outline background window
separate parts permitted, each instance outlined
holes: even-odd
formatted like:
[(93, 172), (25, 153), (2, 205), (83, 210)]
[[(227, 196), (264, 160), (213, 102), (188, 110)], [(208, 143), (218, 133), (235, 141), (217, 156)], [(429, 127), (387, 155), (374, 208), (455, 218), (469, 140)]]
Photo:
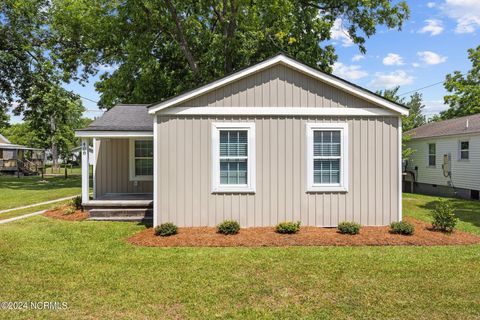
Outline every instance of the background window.
[(468, 160), (469, 158), (469, 141), (461, 141), (460, 144), (460, 159), (463, 160)]
[(434, 143), (430, 143), (432, 144), (428, 144), (428, 162), (429, 166), (436, 166), (436, 144)]
[(153, 175), (153, 140), (134, 140), (131, 146), (131, 167), (130, 180), (140, 180), (151, 179)]

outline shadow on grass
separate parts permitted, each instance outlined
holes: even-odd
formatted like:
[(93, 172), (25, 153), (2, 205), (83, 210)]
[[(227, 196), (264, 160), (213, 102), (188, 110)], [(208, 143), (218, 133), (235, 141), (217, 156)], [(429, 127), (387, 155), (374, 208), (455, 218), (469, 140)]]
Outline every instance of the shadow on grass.
[[(448, 202), (454, 210), (455, 216), (459, 218), (459, 220), (469, 223), (477, 227), (480, 227), (480, 202), (475, 200), (453, 199), (449, 199)], [(436, 201), (431, 201), (420, 207), (425, 209), (432, 210), (436, 207), (440, 200), (434, 200)]]
[(25, 190), (45, 190), (81, 187), (81, 176), (75, 175), (69, 177), (66, 179), (63, 177), (45, 177), (43, 182), (41, 176), (27, 177), (19, 177), (21, 178), (14, 177), (0, 176), (0, 189)]

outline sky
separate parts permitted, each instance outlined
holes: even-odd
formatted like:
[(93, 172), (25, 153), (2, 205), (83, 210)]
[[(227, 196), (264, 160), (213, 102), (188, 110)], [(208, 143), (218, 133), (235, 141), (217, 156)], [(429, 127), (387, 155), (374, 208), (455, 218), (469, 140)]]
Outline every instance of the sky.
[[(344, 31), (345, 26), (341, 19), (337, 20), (332, 31), (332, 42), (336, 48), (338, 59), (334, 66), (334, 74), (363, 87), (373, 91), (400, 86), (399, 93), (408, 98), (412, 91), (418, 90), (422, 93), (425, 106), (424, 113), (428, 118), (447, 108), (443, 103), (443, 96), (447, 94), (442, 84), (447, 74), (457, 70), (464, 73), (472, 67), (467, 55), (467, 49), (480, 45), (480, 0), (461, 0), (417, 1), (407, 0), (411, 12), (410, 19), (406, 21), (401, 31), (380, 27), (375, 35), (366, 40), (366, 54), (362, 55), (357, 46), (353, 44)], [(102, 113), (94, 101), (98, 101), (99, 95), (95, 90), (94, 84), (98, 77), (91, 77), (85, 87), (75, 83), (65, 85), (66, 88), (82, 96), (87, 112), (83, 115), (90, 118), (99, 117)], [(11, 123), (20, 122), (21, 118), (12, 116)]]

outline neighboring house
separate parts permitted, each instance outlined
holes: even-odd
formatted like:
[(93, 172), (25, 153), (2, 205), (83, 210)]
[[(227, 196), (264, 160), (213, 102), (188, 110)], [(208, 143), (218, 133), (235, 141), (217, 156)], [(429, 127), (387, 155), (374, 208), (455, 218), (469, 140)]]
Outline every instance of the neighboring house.
[(457, 196), (470, 199), (479, 199), (480, 181), (480, 114), (442, 121), (429, 123), (405, 133), (411, 136), (411, 140), (408, 144), (415, 152), (407, 164), (407, 171), (411, 171), (414, 182), (412, 191), (409, 182), (404, 185), (406, 191), (436, 195)]
[(94, 144), (94, 196), (89, 200), (88, 166), (82, 166), (82, 200), (94, 217), (125, 215), (126, 209), (130, 210), (153, 203), (153, 225), (171, 221), (180, 226), (213, 226), (227, 219), (238, 220), (243, 227), (270, 226), (286, 220), (301, 221), (302, 225), (332, 227), (343, 221), (356, 221), (364, 225), (386, 225), (401, 218), (401, 116), (409, 113), (406, 108), (341, 79), (305, 65), (282, 54), (185, 93), (152, 105), (117, 105), (87, 127), (75, 133), (82, 138), (82, 163), (89, 163), (87, 148), (90, 138)]
[(44, 167), (44, 149), (32, 148), (20, 145), (13, 144), (6, 138), (0, 134), (0, 174), (19, 175), (32, 175), (39, 174)]
[[(73, 157), (73, 161), (80, 163), (81, 163), (81, 153), (82, 147), (80, 146), (73, 148), (71, 151)], [(93, 157), (93, 147), (89, 146), (89, 164), (92, 165), (93, 165), (94, 158)]]

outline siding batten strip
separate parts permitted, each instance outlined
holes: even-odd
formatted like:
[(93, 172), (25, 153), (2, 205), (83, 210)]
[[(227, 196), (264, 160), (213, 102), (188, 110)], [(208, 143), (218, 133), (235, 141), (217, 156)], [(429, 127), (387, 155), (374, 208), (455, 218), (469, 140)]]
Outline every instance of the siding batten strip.
[(398, 221), (402, 221), (402, 188), (402, 118), (398, 116), (398, 128), (397, 132), (398, 140), (398, 200), (397, 198), (398, 206)]
[(158, 199), (158, 185), (159, 181), (158, 174), (158, 162), (160, 161), (158, 155), (158, 128), (158, 115), (155, 115), (154, 119), (153, 134), (153, 150), (154, 154), (153, 169), (153, 227), (156, 227), (158, 224), (158, 212), (159, 212), (158, 208), (159, 204)]

